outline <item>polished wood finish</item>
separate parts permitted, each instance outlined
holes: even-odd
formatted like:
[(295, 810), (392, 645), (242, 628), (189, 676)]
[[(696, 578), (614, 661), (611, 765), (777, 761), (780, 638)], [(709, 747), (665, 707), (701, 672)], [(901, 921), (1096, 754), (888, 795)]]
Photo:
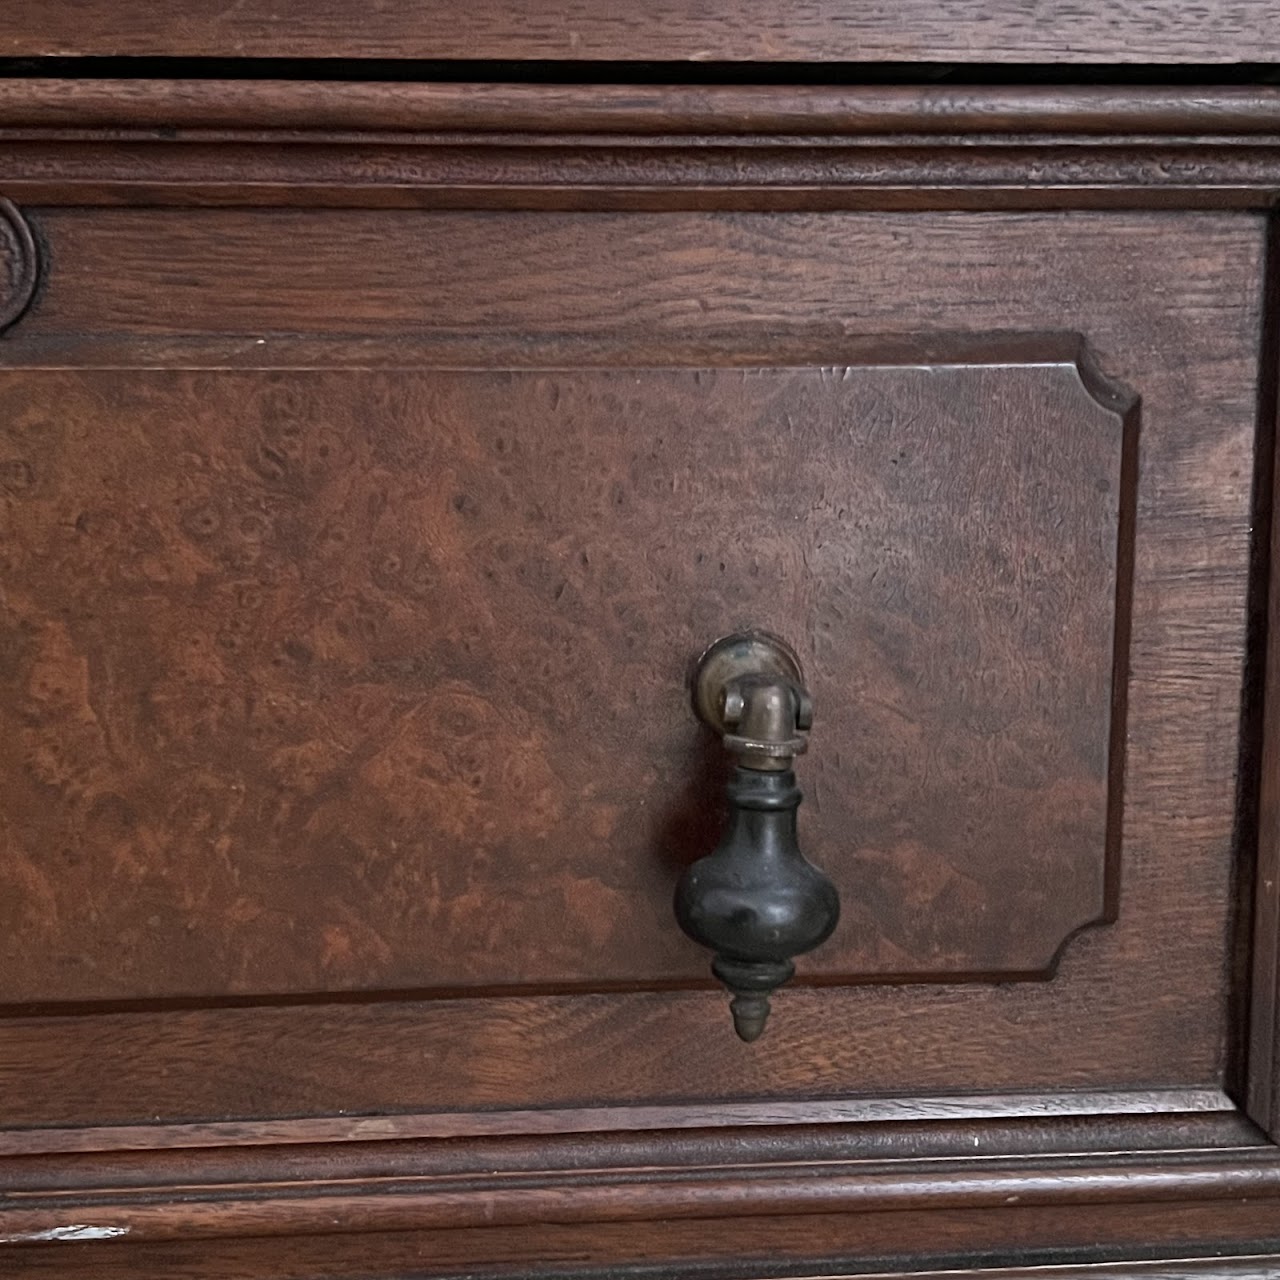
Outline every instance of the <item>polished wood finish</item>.
[[(9, 627), (31, 639), (10, 660), (18, 697), (0, 712), (0, 770), (11, 779), (0, 1001), (18, 1003), (475, 987), (587, 991), (704, 979), (705, 957), (669, 924), (676, 875), (715, 843), (723, 756), (687, 710), (686, 667), (709, 639), (747, 625), (793, 638), (824, 711), (807, 781), (806, 848), (846, 889), (841, 933), (803, 964), (803, 976), (840, 979), (1046, 976), (1069, 935), (1116, 912), (1124, 694), (1131, 545), (1137, 407), (1047, 346), (1021, 364), (932, 364), (926, 368), (624, 369), (476, 372), (90, 372), (0, 375), (0, 406), (28, 477), (8, 548)], [(33, 430), (48, 403), (62, 406), (57, 432)]]
[[(638, 89), (408, 87), (139, 85), (125, 91), (0, 83), (0, 127), (20, 208), (1, 280), (22, 303), (0, 345), (5, 820), (0, 1048), (0, 1271), (54, 1277), (696, 1276), (708, 1280), (851, 1274), (1192, 1280), (1274, 1274), (1280, 1171), (1274, 1144), (1273, 802), (1264, 793), (1256, 923), (1250, 865), (1276, 354), (1267, 209), (1280, 189), (1272, 92), (1029, 91)], [(804, 813), (854, 912), (755, 1046), (742, 1047), (662, 900), (681, 864), (716, 828), (682, 666), (743, 601), (802, 646), (824, 690)]]
[(446, 0), (374, 0), (354, 13), (347, 0), (238, 0), (230, 6), (211, 7), (196, 0), (172, 0), (162, 8), (137, 0), (10, 0), (0, 18), (0, 57), (130, 56), (651, 61), (1030, 63), (1218, 63), (1280, 61), (1280, 38), (1270, 0), (1217, 0), (1195, 8), (1160, 0), (1089, 0), (1073, 4), (1051, 0), (901, 0), (892, 6), (855, 4), (848, 0), (617, 0), (474, 0), (463, 7)]
[[(466, 453), (431, 466), (415, 453), (414, 437), (373, 435), (379, 421), (413, 420), (424, 383), (408, 372), (371, 381), (354, 369), (329, 375), (323, 399), (297, 400), (304, 379), (288, 369), (321, 358), (324, 335), (359, 331), (373, 344), (373, 359), (391, 355), (376, 343), (398, 343), (397, 367), (431, 361), (433, 332), (470, 345), (465, 364), (506, 367), (520, 363), (506, 334), (519, 333), (541, 367), (566, 367), (593, 351), (608, 367), (660, 368), (693, 360), (696, 368), (723, 368), (707, 418), (723, 433), (750, 426), (744, 376), (732, 371), (744, 359), (827, 366), (844, 340), (827, 337), (818, 348), (804, 330), (875, 340), (938, 367), (940, 377), (982, 377), (981, 373), (946, 375), (941, 340), (921, 347), (930, 330), (1035, 334), (1055, 324), (1086, 335), (1101, 368), (1141, 394), (1146, 446), (1133, 508), (1136, 519), (1122, 899), (1115, 925), (1076, 938), (1057, 981), (1033, 986), (991, 986), (982, 983), (904, 993), (878, 985), (789, 991), (779, 996), (779, 1016), (772, 1032), (751, 1053), (729, 1053), (708, 1027), (723, 1027), (720, 997), (712, 990), (652, 991), (650, 969), (618, 965), (626, 986), (639, 990), (580, 995), (481, 991), (469, 998), (412, 1002), (397, 984), (422, 972), (401, 970), (379, 1001), (277, 1007), (261, 984), (231, 987), (254, 1007), (127, 1007), (105, 1018), (75, 1016), (12, 1019), (5, 1029), (12, 1068), (2, 1104), (12, 1124), (120, 1123), (160, 1117), (166, 1120), (269, 1117), (282, 1114), (794, 1097), (876, 1091), (1027, 1090), (1062, 1086), (1218, 1085), (1225, 1065), (1226, 959), (1232, 929), (1230, 847), (1234, 822), (1235, 746), (1240, 729), (1235, 692), (1241, 679), (1249, 553), (1249, 465), (1255, 400), (1258, 304), (1246, 304), (1261, 265), (1260, 221), (1231, 216), (919, 217), (898, 224), (870, 216), (496, 217), (418, 212), (52, 210), (35, 215), (55, 263), (39, 303), (5, 343), (6, 361), (16, 368), (56, 358), (64, 367), (93, 364), (101, 332), (108, 348), (130, 338), (134, 355), (125, 367), (147, 368), (154, 335), (182, 334), (191, 345), (160, 357), (163, 364), (213, 363), (202, 379), (158, 373), (79, 375), (15, 372), (8, 385), (28, 407), (10, 420), (24, 448), (80, 449), (75, 437), (96, 422), (116, 423), (83, 458), (111, 466), (105, 443), (135, 459), (94, 491), (124, 494), (165, 475), (193, 484), (217, 482), (218, 469), (200, 466), (199, 431), (180, 445), (192, 458), (176, 467), (160, 462), (158, 433), (181, 405), (178, 419), (193, 424), (206, 417), (215, 442), (230, 432), (213, 456), (257, 460), (264, 473), (245, 470), (233, 491), (272, 496), (298, 532), (297, 542), (247, 541), (238, 521), (223, 520), (200, 544), (181, 530), (182, 512), (199, 506), (197, 487), (175, 508), (174, 492), (147, 501), (173, 528), (172, 545), (195, 558), (180, 572), (162, 550), (162, 536), (146, 556), (137, 504), (107, 496), (96, 500), (85, 521), (88, 532), (75, 530), (84, 502), (72, 502), (65, 518), (45, 525), (79, 565), (77, 581), (96, 584), (103, 574), (74, 559), (79, 546), (115, 548), (108, 558), (130, 582), (121, 581), (99, 604), (135, 629), (147, 615), (129, 602), (154, 598), (202, 575), (231, 601), (264, 570), (238, 559), (276, 547), (251, 602), (268, 599), (315, 561), (326, 582), (344, 580), (342, 565), (384, 564), (339, 547), (327, 552), (305, 531), (333, 517), (312, 518), (317, 499), (360, 436), (354, 424), (364, 422), (363, 439), (387, 439), (399, 451), (385, 465), (390, 483), (396, 473), (426, 477), (445, 466), (458, 475)], [(1080, 389), (1063, 399), (1074, 373), (1027, 372), (1027, 386), (1046, 396), (1033, 419), (1010, 348), (1009, 369), (988, 374), (977, 403), (1009, 405), (1007, 432), (1045, 415), (1056, 402), (1062, 415), (1061, 448), (1082, 449), (1086, 438), (1074, 424), (1095, 424), (1113, 451), (1119, 438), (1118, 419)], [(721, 554), (698, 564), (692, 555), (690, 588), (716, 604), (705, 616), (681, 623), (686, 641), (670, 646), (662, 686), (670, 698), (654, 723), (678, 740), (693, 724), (681, 688), (686, 643), (694, 651), (729, 603), (715, 603)], [(159, 676), (177, 683), (207, 734), (264, 730), (266, 714), (312, 715), (310, 697), (297, 696), (275, 708), (257, 697), (252, 721), (224, 720), (243, 698), (218, 713), (216, 674), (206, 684), (187, 686), (185, 670), (174, 658), (159, 663)], [(259, 668), (270, 681), (299, 679), (296, 662), (279, 648), (293, 633), (273, 632), (270, 610), (257, 621), (247, 614), (226, 679)], [(875, 814), (876, 796), (839, 800), (846, 769), (864, 770), (876, 759), (852, 741), (846, 749), (848, 764), (806, 761), (818, 784), (815, 809), (848, 804), (848, 812)], [(379, 676), (386, 690), (414, 677), (402, 662), (430, 641), (432, 615), (401, 592), (410, 622), (384, 633), (405, 652), (386, 651), (402, 661)], [(880, 407), (858, 400), (869, 447), (891, 475), (895, 424), (909, 433), (911, 416), (882, 393)], [(162, 913), (137, 892), (150, 874), (151, 894), (161, 891), (164, 878), (147, 871), (146, 841), (120, 866), (140, 943)], [(791, 385), (804, 389), (805, 413), (835, 423), (825, 405), (843, 383), (816, 373), (770, 385), (784, 415), (799, 408)], [(651, 927), (626, 945), (657, 948), (676, 937), (658, 890), (661, 869), (647, 853), (642, 864), (618, 862), (632, 877), (648, 866)], [(194, 661), (227, 651), (216, 640), (226, 627), (208, 625), (234, 606), (215, 594), (174, 631), (197, 640)], [(379, 910), (384, 895), (351, 874), (359, 859), (326, 857), (335, 895), (345, 898), (347, 912)], [(53, 739), (84, 753), (89, 775), (104, 765), (91, 719), (53, 719)], [(362, 586), (318, 612), (316, 626), (346, 621), (353, 651), (386, 641), (349, 628), (364, 615), (355, 607), (369, 593)], [(431, 899), (430, 882), (412, 861), (386, 863), (391, 887), (404, 884), (389, 900), (415, 908)], [(1101, 690), (1110, 641), (1100, 644), (1092, 661), (1093, 710), (1079, 721), (1094, 754), (1106, 739)], [(697, 781), (697, 757), (662, 771), (670, 780), (653, 800), (679, 807)], [(237, 925), (246, 945), (285, 950), (292, 946), (268, 913)], [(424, 508), (414, 526), (466, 529), (465, 515), (450, 505), (458, 485)], [(282, 368), (269, 380), (263, 374), (219, 373), (227, 334), (241, 334), (239, 362), (260, 367), (265, 356)], [(645, 397), (668, 385), (692, 386), (692, 372), (642, 375), (627, 394), (644, 412)], [(583, 401), (572, 422), (590, 422), (608, 440), (612, 421), (625, 420), (627, 397), (611, 409)], [(58, 386), (61, 438), (40, 434), (46, 419), (31, 388)], [(582, 589), (554, 595), (563, 577), (538, 579), (544, 610), (578, 607)], [(526, 424), (499, 428), (497, 403), (471, 416), (505, 439), (525, 439)], [(1154, 223), (1182, 252), (1154, 258), (1137, 250), (1148, 242)], [(45, 979), (49, 995), (127, 997), (129, 987), (86, 986), (62, 994)], [(469, 786), (465, 776), (440, 782), (442, 803), (464, 806)], [(1096, 527), (1105, 537), (1095, 552), (1099, 566), (1116, 553), (1114, 514)], [(267, 437), (322, 413), (332, 422), (279, 443)], [(625, 894), (596, 927), (623, 928), (635, 894)], [(919, 382), (909, 380), (922, 430), (937, 417)], [(430, 1046), (454, 1046), (429, 1072), (406, 1071)], [(944, 891), (920, 927), (939, 930), (953, 895)], [(1118, 295), (1113, 284), (1113, 261), (1131, 256), (1128, 291)], [(107, 972), (114, 960), (110, 930), (89, 953)], [(208, 966), (202, 982), (177, 989), (191, 998), (219, 994)], [(391, 398), (379, 414), (355, 388), (381, 385)], [(669, 607), (649, 605), (645, 629), (664, 634)], [(294, 356), (281, 331), (312, 332), (311, 343)], [(476, 874), (471, 860), (435, 864), (435, 874)], [(610, 491), (604, 475), (582, 481), (583, 500)], [(102, 851), (129, 849), (128, 835), (93, 837)], [(555, 678), (571, 682), (582, 668), (567, 651)], [(1022, 1034), (990, 1050), (997, 1028), (1016, 1022)], [(845, 873), (856, 878), (850, 900), (871, 883), (863, 862)], [(675, 827), (667, 847), (697, 844), (689, 826)], [(535, 394), (520, 417), (550, 422)], [(701, 957), (691, 948), (683, 975), (699, 982)], [(372, 549), (374, 526), (356, 528), (349, 540)], [(496, 974), (498, 984), (526, 981), (518, 965)], [(942, 511), (971, 509), (959, 486)], [(107, 665), (126, 671), (138, 639)], [(351, 364), (349, 339), (339, 337), (333, 359)], [(13, 506), (20, 527), (36, 532), (27, 506)], [(818, 631), (804, 643), (820, 659), (841, 633), (816, 648)], [(770, 571), (777, 583), (804, 581), (795, 569)], [(884, 362), (874, 343), (859, 351), (863, 364)], [(436, 430), (447, 430), (452, 410), (440, 399)], [(877, 669), (873, 642), (857, 660), (869, 672)], [(658, 415), (669, 421), (688, 415), (687, 400)], [(524, 385), (520, 373), (503, 375), (508, 397)], [(897, 769), (909, 771), (915, 752), (906, 742)], [(136, 972), (139, 996), (162, 994)], [(175, 702), (157, 699), (155, 715), (172, 717)], [(44, 899), (43, 895), (15, 895), (21, 911)], [(607, 675), (618, 661), (606, 653), (593, 661)], [(748, 476), (751, 454), (726, 455)], [(873, 705), (850, 713), (857, 723), (879, 714)], [(947, 470), (958, 480), (967, 473), (958, 454)], [(36, 973), (25, 984), (28, 1001), (41, 991)], [(953, 788), (945, 770), (930, 770), (935, 784)], [(999, 419), (977, 410), (974, 419), (996, 430)], [(1070, 278), (1074, 296), (1063, 300), (1056, 285)], [(638, 668), (625, 688), (655, 678)], [(615, 1045), (638, 1043), (646, 1048), (620, 1056)], [(60, 856), (61, 842), (49, 843), (39, 857)], [(1160, 815), (1173, 810), (1190, 816), (1172, 824)], [(360, 475), (354, 453), (341, 475)], [(232, 737), (233, 755), (254, 738)], [(1077, 597), (1106, 606), (1096, 590)], [(802, 608), (801, 598), (786, 597), (786, 611)], [(1100, 845), (1095, 834), (1091, 865), (1097, 871)], [(83, 543), (96, 526), (106, 541)], [(526, 590), (514, 577), (503, 595)], [(857, 1027), (857, 1035), (832, 1034), (838, 1026)], [(1029, 659), (1009, 651), (1018, 671)], [(1193, 515), (1199, 536), (1184, 536)], [(112, 397), (127, 397), (103, 417)], [(871, 373), (852, 375), (852, 389)]]
[[(0, 1164), (9, 1197), (0, 1207), (0, 1236), (12, 1243), (30, 1242), (75, 1217), (109, 1236), (128, 1235), (131, 1241), (198, 1236), (303, 1235), (322, 1230), (336, 1210), (348, 1232), (549, 1222), (595, 1223), (768, 1214), (999, 1207), (1012, 1193), (1022, 1206), (1180, 1203), (1193, 1198), (1280, 1198), (1280, 1155), (1228, 1112), (1131, 1118), (1106, 1123), (1059, 1117), (930, 1125), (874, 1124), (665, 1133), (422, 1141), (409, 1148), (390, 1141), (154, 1152), (11, 1159)], [(1170, 1161), (1167, 1150), (1174, 1145), (1198, 1148), (1179, 1162)]]
[(1280, 90), (1268, 87), (1199, 89), (1056, 87), (696, 87), (331, 83), (321, 82), (0, 80), (0, 142), (5, 146), (5, 191), (16, 200), (47, 205), (123, 204), (578, 209), (768, 209), (1271, 208), (1280, 190)]
[[(1064, 1268), (1065, 1280), (1171, 1280), (1273, 1277), (1276, 1203), (1265, 1199), (1166, 1202), (1155, 1205), (1020, 1206), (1011, 1191), (999, 1207), (969, 1210), (939, 1208), (882, 1212), (759, 1214), (717, 1222), (713, 1219), (673, 1219), (655, 1223), (541, 1224), (404, 1232), (343, 1232), (340, 1213), (326, 1235), (134, 1242), (117, 1237), (96, 1244), (70, 1239), (7, 1246), (5, 1257), (27, 1274), (69, 1280), (108, 1277), (113, 1280), (222, 1280), (264, 1276), (277, 1280), (346, 1280), (382, 1277), (541, 1276), (564, 1280), (603, 1280), (655, 1272), (684, 1280), (782, 1280), (788, 1276), (865, 1276), (871, 1264), (879, 1280), (956, 1280), (957, 1264), (964, 1280), (979, 1280), (990, 1273), (981, 1260), (1016, 1258), (1028, 1268), (1013, 1270), (1014, 1280), (1045, 1280), (1029, 1267), (1081, 1252), (1113, 1259), (1140, 1256), (1157, 1239), (1168, 1258), (1202, 1257), (1206, 1261), (1174, 1264), (1169, 1273), (1125, 1263), (1102, 1269)], [(1259, 1261), (1233, 1261), (1242, 1245), (1271, 1252)]]
[(306, 130), (309, 138), (326, 132), (520, 134), (584, 137), (601, 134), (819, 137), (830, 134), (939, 136), (1007, 134), (1180, 137), (1189, 142), (1199, 135), (1266, 138), (1280, 130), (1280, 87), (1207, 85), (1188, 90), (1158, 85), (771, 85), (759, 84), (655, 85), (474, 83), (223, 79), (59, 79), (35, 77), (0, 81), (0, 126), (17, 130), (135, 130), (138, 139), (157, 138), (156, 119), (163, 116), (169, 138), (179, 131)]
[(523, 1135), (586, 1134), (773, 1126), (803, 1135), (816, 1125), (859, 1125), (849, 1132), (868, 1134), (874, 1125), (908, 1124), (915, 1144), (925, 1141), (933, 1122), (983, 1122), (984, 1131), (996, 1128), (991, 1122), (1024, 1119), (1076, 1119), (1076, 1127), (1062, 1126), (1066, 1132), (1088, 1133), (1091, 1142), (1134, 1116), (1139, 1126), (1152, 1116), (1177, 1115), (1213, 1134), (1229, 1132), (1250, 1142), (1257, 1134), (1226, 1094), (1214, 1089), (924, 1096), (739, 1103), (712, 1101), (698, 1104), (506, 1111), (400, 1113), (371, 1116), (332, 1115), (290, 1119), (60, 1128), (10, 1128), (0, 1131), (0, 1155), (8, 1155), (294, 1144), (313, 1144)]

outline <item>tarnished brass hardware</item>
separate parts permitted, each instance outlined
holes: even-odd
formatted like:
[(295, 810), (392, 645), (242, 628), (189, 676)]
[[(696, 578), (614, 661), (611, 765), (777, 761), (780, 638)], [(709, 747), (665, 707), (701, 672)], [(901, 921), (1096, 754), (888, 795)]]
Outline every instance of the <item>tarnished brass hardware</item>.
[(693, 703), (699, 717), (718, 733), (738, 763), (728, 787), (730, 822), (717, 850), (688, 868), (677, 887), (675, 905), (678, 922), (689, 936), (716, 953), (711, 969), (730, 991), (735, 1031), (746, 1042), (761, 1035), (770, 1010), (770, 994), (794, 974), (793, 958), (818, 946), (830, 936), (839, 919), (839, 900), (833, 883), (801, 855), (796, 838), (796, 812), (802, 797), (791, 766), (795, 756), (805, 751), (814, 713), (798, 658), (785, 642), (761, 633), (743, 633), (719, 639), (699, 660), (693, 678)]

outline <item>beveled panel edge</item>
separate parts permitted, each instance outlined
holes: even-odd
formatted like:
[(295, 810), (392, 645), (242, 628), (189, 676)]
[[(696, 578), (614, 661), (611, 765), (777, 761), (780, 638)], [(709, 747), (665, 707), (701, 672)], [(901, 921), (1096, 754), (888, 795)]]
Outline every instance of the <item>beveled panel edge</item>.
[(572, 209), (946, 209), (1091, 207), (1268, 208), (1280, 198), (1280, 89), (1241, 88), (970, 87), (602, 86), (193, 81), (73, 81), (0, 79), (0, 141), (6, 148), (5, 190), (28, 203)]
[[(1116, 578), (1111, 630), (1109, 718), (1106, 723), (1105, 816), (1101, 853), (1101, 894), (1086, 916), (1069, 921), (1060, 936), (1047, 935), (1044, 951), (1024, 967), (917, 970), (799, 977), (795, 986), (825, 988), (892, 985), (924, 986), (1051, 981), (1074, 940), (1092, 929), (1115, 922), (1119, 914), (1124, 804), (1124, 766), (1141, 395), (1104, 372), (1083, 334), (1067, 331), (992, 333), (942, 332), (910, 336), (864, 335), (839, 341), (828, 334), (785, 333), (767, 339), (774, 358), (757, 361), (733, 351), (743, 336), (725, 336), (725, 353), (711, 355), (682, 344), (674, 367), (696, 367), (700, 354), (716, 366), (780, 368), (975, 368), (1061, 370), (1071, 378), (1091, 426), (1119, 431), (1120, 465), (1115, 533)], [(183, 993), (127, 999), (18, 999), (0, 1001), (0, 1020), (37, 1017), (91, 1017), (116, 1013), (361, 1004), (501, 996), (568, 996), (709, 989), (714, 982), (661, 979), (618, 982), (513, 982), (414, 987), (384, 986), (312, 990), (266, 991), (210, 996)], [(232, 366), (248, 373), (298, 367), (342, 368), (343, 340), (272, 340), (268, 360), (256, 342), (179, 339), (172, 345), (176, 363), (162, 368), (207, 367), (200, 361), (222, 362), (234, 351), (249, 358)], [(73, 353), (95, 351), (95, 339), (89, 337), (0, 343), (0, 374), (27, 371), (26, 355), (59, 350), (69, 354), (34, 368), (155, 368), (127, 360), (128, 349), (149, 344), (108, 339), (109, 360), (101, 364), (78, 363)], [(601, 359), (574, 365), (573, 356), (538, 364), (537, 344), (511, 337), (520, 373), (567, 369), (666, 367), (666, 361), (625, 359), (629, 345), (603, 343)], [(423, 352), (437, 345), (413, 340), (369, 344), (406, 368), (455, 371), (448, 342), (440, 344), (444, 363), (423, 363)], [(489, 354), (474, 367), (488, 369), (495, 362)], [(334, 363), (322, 363), (324, 355), (339, 357)]]
[(711, 366), (735, 369), (952, 367), (1070, 367), (1082, 394), (1102, 413), (1120, 420), (1140, 409), (1140, 393), (1104, 371), (1083, 332), (1059, 329), (991, 330), (928, 329), (906, 334), (869, 332), (837, 323), (766, 323), (749, 320), (731, 329), (713, 330), (664, 342), (659, 338), (599, 333), (486, 330), (480, 333), (425, 330), (401, 337), (339, 333), (310, 336), (271, 333), (269, 337), (84, 331), (54, 332), (35, 337), (17, 331), (0, 342), (0, 368), (11, 371), (201, 369), (258, 372), (297, 370), (389, 370), (488, 371), (498, 364), (516, 371), (554, 372), (619, 367), (643, 369), (685, 369)]
[(82, 327), (35, 337), (18, 331), (0, 343), (0, 368), (13, 371), (100, 369), (207, 369), (247, 371), (306, 370), (427, 369), (459, 372), (492, 370), (498, 363), (515, 371), (551, 371), (619, 367), (652, 369), (714, 367), (753, 369), (937, 366), (1071, 366), (1083, 393), (1101, 412), (1120, 418), (1139, 407), (1139, 393), (1102, 371), (1084, 333), (1049, 329), (967, 331), (938, 329), (903, 334), (866, 332), (838, 323), (767, 323), (748, 319), (734, 328), (680, 336), (664, 343), (658, 335), (645, 336), (487, 328), (481, 333), (424, 330), (403, 338), (340, 333), (303, 337), (272, 332), (269, 337), (84, 331)]
[[(1110, 728), (1107, 758), (1105, 889), (1106, 906), (1102, 921), (1115, 921), (1120, 911), (1120, 877), (1125, 801), (1125, 778), (1131, 650), (1137, 545), (1137, 498), (1139, 483), (1141, 410), (1140, 396), (1105, 378), (1087, 345), (1082, 339), (1077, 366), (1086, 389), (1103, 405), (1111, 403), (1120, 415), (1122, 432), (1118, 514), (1116, 537), (1116, 575), (1113, 614)], [(1068, 937), (1059, 952), (1059, 957), (1071, 941)]]

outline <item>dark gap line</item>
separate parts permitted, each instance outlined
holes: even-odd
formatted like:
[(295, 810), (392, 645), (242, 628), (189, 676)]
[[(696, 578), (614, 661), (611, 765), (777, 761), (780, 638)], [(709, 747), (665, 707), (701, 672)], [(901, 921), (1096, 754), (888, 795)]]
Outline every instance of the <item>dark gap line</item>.
[[(194, 1012), (222, 1009), (251, 1009), (349, 1005), (369, 1006), (398, 1003), (430, 1003), (462, 1000), (585, 997), (683, 992), (724, 993), (710, 978), (642, 980), (486, 983), (460, 985), (256, 993), (31, 1000), (18, 1000), (0, 1006), (0, 1026), (10, 1019)], [(1052, 975), (1049, 971), (988, 973), (959, 971), (945, 974), (800, 975), (788, 986), (793, 990), (877, 986), (929, 986), (979, 983), (998, 986), (1016, 983), (1047, 981)]]
[(1274, 489), (1277, 477), (1277, 421), (1280, 416), (1280, 217), (1268, 219), (1262, 291), (1262, 334), (1259, 346), (1259, 379), (1254, 471), (1251, 507), (1253, 514), (1246, 633), (1246, 660), (1241, 692), (1240, 743), (1232, 900), (1235, 905), (1230, 963), (1228, 1035), (1225, 1086), (1231, 1097), (1243, 1098), (1249, 1066), (1251, 971), (1254, 943), (1255, 882), (1259, 855), (1263, 748), (1264, 742), (1269, 603), (1273, 577), (1272, 544)]
[[(890, 1253), (830, 1253), (804, 1260), (764, 1258), (753, 1251), (733, 1258), (683, 1259), (679, 1262), (566, 1265), (562, 1263), (537, 1272), (540, 1280), (791, 1280), (808, 1280), (814, 1276), (847, 1277), (852, 1280), (867, 1276), (964, 1273), (988, 1269), (1012, 1269), (1021, 1274), (1037, 1267), (1073, 1267), (1120, 1263), (1135, 1265), (1169, 1262), (1170, 1245), (1103, 1245), (1034, 1247), (1011, 1250), (1006, 1246), (960, 1252)], [(1223, 1275), (1222, 1264), (1259, 1259), (1264, 1266), (1272, 1264), (1280, 1237), (1233, 1242), (1229, 1252), (1211, 1244), (1178, 1244), (1177, 1258), (1192, 1263), (1192, 1274), (1203, 1274), (1206, 1280)], [(500, 1264), (443, 1273), (436, 1280), (509, 1280), (512, 1271)]]

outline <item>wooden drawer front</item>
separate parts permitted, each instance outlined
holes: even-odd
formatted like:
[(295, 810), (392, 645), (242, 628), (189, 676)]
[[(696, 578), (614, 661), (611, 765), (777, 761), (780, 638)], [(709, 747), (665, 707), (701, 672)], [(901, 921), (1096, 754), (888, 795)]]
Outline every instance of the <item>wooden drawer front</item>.
[[(897, 1091), (1220, 1086), (1230, 993), (1232, 831), (1247, 583), (1262, 223), (1249, 215), (593, 214), (51, 209), (31, 213), (49, 254), (42, 297), (0, 348), (5, 669), (0, 937), (6, 1056), (21, 1067), (0, 1105), (8, 1122), (29, 1125), (378, 1110), (455, 1110)], [(724, 755), (688, 711), (687, 664), (715, 637), (749, 624), (783, 634), (803, 655), (817, 707), (800, 838), (842, 891), (844, 922), (779, 999), (769, 1034), (750, 1049), (734, 1042), (704, 954), (680, 935), (670, 911), (675, 876), (717, 838)]]

